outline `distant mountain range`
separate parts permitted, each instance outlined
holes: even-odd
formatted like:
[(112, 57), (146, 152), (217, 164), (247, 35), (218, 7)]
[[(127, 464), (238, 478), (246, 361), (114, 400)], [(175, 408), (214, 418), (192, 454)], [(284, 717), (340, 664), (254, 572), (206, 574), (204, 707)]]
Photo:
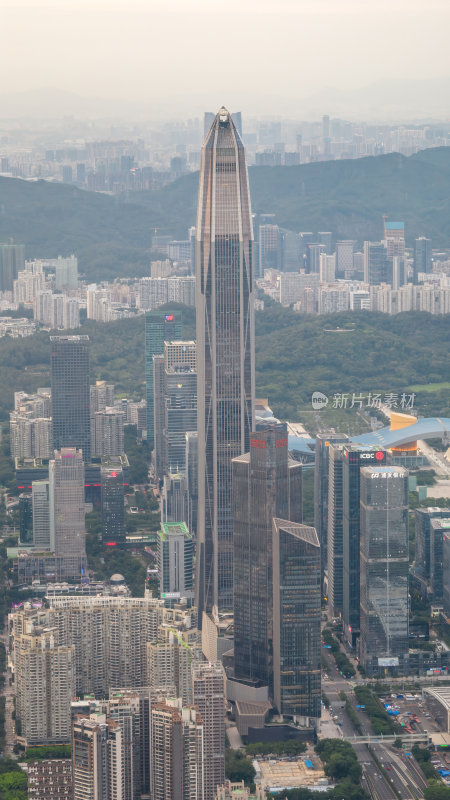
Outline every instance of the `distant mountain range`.
[[(407, 158), (398, 154), (351, 160), (323, 162), (291, 167), (254, 167), (249, 170), (253, 213), (274, 213), (280, 226), (296, 231), (331, 230), (336, 238), (353, 238), (361, 244), (364, 239), (379, 240), (382, 235), (382, 215), (405, 221), (407, 242), (411, 245), (415, 236), (426, 235), (432, 238), (434, 247), (450, 247), (450, 148), (433, 148)], [(195, 224), (198, 173), (192, 173), (156, 192), (135, 193), (122, 198), (84, 191), (68, 185), (0, 178), (0, 241), (14, 240), (26, 244), (29, 257), (49, 257), (73, 252), (78, 255), (80, 268), (89, 280), (110, 279), (115, 276), (149, 275), (149, 263), (152, 236), (155, 230), (178, 239), (186, 239), (188, 227)]]
[(445, 120), (447, 125), (450, 114), (450, 76), (418, 80), (384, 79), (357, 89), (345, 90), (338, 87), (327, 87), (311, 94), (296, 94), (295, 90), (289, 92), (281, 85), (278, 96), (268, 96), (267, 92), (232, 91), (229, 96), (217, 98), (217, 92), (208, 92), (183, 94), (177, 97), (147, 97), (143, 94), (137, 99), (116, 97), (112, 98), (85, 96), (51, 87), (46, 87), (19, 92), (5, 92), (0, 95), (0, 119), (24, 118), (29, 119), (57, 119), (67, 115), (82, 119), (102, 119), (106, 118), (118, 120), (169, 119), (186, 115), (202, 115), (207, 108), (213, 110), (223, 102), (233, 108), (241, 108), (245, 116), (255, 116), (259, 117), (279, 115), (301, 120), (320, 119), (323, 113), (357, 121), (398, 122), (406, 121)]

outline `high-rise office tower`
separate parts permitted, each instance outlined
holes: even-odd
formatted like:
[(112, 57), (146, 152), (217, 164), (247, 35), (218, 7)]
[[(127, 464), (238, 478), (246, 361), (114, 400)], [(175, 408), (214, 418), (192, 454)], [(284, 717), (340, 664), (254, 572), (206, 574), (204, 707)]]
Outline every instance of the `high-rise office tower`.
[(83, 460), (89, 463), (91, 456), (90, 427), (89, 347), (89, 337), (84, 334), (74, 336), (51, 336), (51, 390), (53, 430), (53, 441), (54, 449), (59, 450), (63, 448), (76, 448), (82, 451)]
[(187, 509), (187, 524), (191, 533), (195, 538), (197, 531), (197, 517), (198, 495), (198, 435), (196, 431), (186, 433), (186, 454), (185, 458), (186, 468)]
[(258, 232), (259, 254), (259, 262), (257, 274), (257, 278), (264, 278), (264, 269), (279, 269), (281, 266), (281, 236), (279, 227), (275, 224), (260, 224)]
[(450, 508), (429, 507), (415, 510), (415, 534), (416, 546), (414, 572), (415, 576), (418, 578), (425, 588), (430, 581), (431, 547), (430, 535), (431, 531), (431, 523), (433, 519), (442, 519), (450, 517)]
[(332, 253), (332, 236), (333, 236), (332, 232), (328, 232), (324, 231), (322, 232), (318, 231), (318, 242), (326, 247), (325, 253), (329, 255)]
[(408, 471), (402, 467), (362, 467), (361, 472), (361, 621), (361, 635), (360, 650), (362, 665), (370, 677), (387, 667), (404, 669), (404, 661), (408, 654), (409, 641), (408, 632)]
[(374, 286), (382, 283), (392, 284), (393, 268), (392, 260), (388, 256), (388, 250), (385, 242), (374, 242), (364, 241), (364, 282)]
[(330, 444), (347, 441), (347, 435), (338, 435), (330, 433), (329, 435), (325, 434), (318, 434), (316, 437), (315, 456), (314, 475), (314, 524), (319, 540), (321, 548), (322, 576), (327, 567), (328, 549), (327, 545), (328, 541), (328, 502), (329, 480), (329, 460)]
[(32, 496), (26, 493), (19, 495), (19, 526), (20, 532), (19, 543), (26, 545), (33, 545), (33, 527), (32, 504)]
[(232, 458), (248, 451), (250, 434), (253, 427), (254, 369), (254, 332), (252, 248), (253, 236), (248, 178), (244, 148), (231, 116), (224, 107), (217, 114), (202, 149), (196, 233), (197, 241), (197, 279), (198, 419), (198, 492), (197, 605), (199, 616), (215, 607), (232, 608), (233, 554), (232, 531)]
[(305, 266), (308, 273), (320, 274), (320, 259), (321, 255), (325, 253), (326, 249), (325, 245), (317, 243), (310, 243), (307, 248), (306, 255), (306, 262)]
[(145, 314), (145, 367), (147, 414), (147, 440), (153, 449), (154, 443), (154, 387), (153, 356), (162, 355), (164, 348), (164, 341), (180, 340), (182, 335), (182, 321), (180, 311), (167, 314), (157, 311), (151, 311)]
[(365, 450), (351, 444), (343, 446), (343, 516), (343, 613), (344, 633), (350, 643), (354, 648), (360, 631), (360, 473), (361, 467), (370, 465), (381, 466), (386, 463), (386, 455), (384, 451), (374, 448)]
[(121, 726), (116, 722), (108, 718), (103, 714), (94, 713), (87, 717), (76, 716), (72, 726), (73, 800), (113, 800), (124, 797), (125, 784), (123, 738)]
[(273, 654), (274, 674), (273, 691), (274, 703), (280, 714), (293, 717), (303, 724), (309, 724), (311, 718), (320, 718), (321, 710), (321, 637), (320, 633), (321, 611), (320, 546), (315, 528), (275, 518), (273, 522)]
[(251, 433), (250, 452), (233, 459), (233, 532), (234, 554), (234, 664), (236, 677), (265, 685), (272, 684), (272, 522), (274, 517), (300, 522), (302, 518), (302, 465), (289, 458), (287, 428), (284, 422), (266, 430)]
[(403, 257), (405, 250), (405, 227), (404, 222), (392, 221), (388, 221), (385, 217), (384, 222), (384, 240), (386, 244), (388, 258), (391, 259), (395, 256)]
[(154, 397), (155, 411), (155, 423), (161, 419), (162, 431), (155, 431), (155, 463), (159, 477), (168, 472), (185, 472), (186, 432), (195, 431), (197, 426), (197, 390), (196, 345), (194, 341), (166, 341), (164, 344), (163, 365), (157, 357), (154, 361), (155, 369)]
[(103, 461), (101, 468), (101, 503), (102, 525), (102, 543), (112, 546), (124, 543), (126, 539), (124, 501), (124, 482), (123, 471), (120, 459), (111, 457)]
[(444, 521), (446, 523), (443, 525), (442, 558), (443, 588), (443, 606), (445, 615), (448, 616), (450, 612), (450, 515), (449, 518)]
[(444, 590), (446, 589), (444, 581), (443, 560), (443, 544), (445, 535), (450, 527), (450, 521), (447, 517), (431, 519), (430, 526), (430, 579), (429, 586), (432, 604), (438, 606), (442, 604), (444, 597)]
[(342, 240), (336, 242), (336, 277), (339, 278), (350, 277), (354, 266), (354, 248), (355, 242), (352, 240)]
[(161, 529), (158, 533), (158, 543), (157, 556), (160, 590), (160, 596), (163, 600), (169, 595), (167, 599), (184, 598), (193, 600), (193, 541), (185, 522), (162, 522)]
[(187, 520), (188, 516), (188, 504), (187, 481), (185, 474), (181, 472), (170, 472), (164, 476), (162, 494), (162, 502), (161, 517), (164, 522), (175, 522)]
[(193, 686), (193, 704), (199, 710), (203, 723), (204, 747), (204, 798), (213, 798), (216, 787), (223, 784), (225, 775), (225, 749), (224, 745), (225, 729), (224, 704), (225, 700), (224, 678), (224, 671), (221, 663), (212, 663), (205, 662), (194, 664), (192, 672)]
[(329, 445), (328, 509), (327, 556), (328, 572), (328, 601), (333, 617), (341, 616), (343, 609), (343, 461), (344, 457), (342, 447), (338, 443)]
[(418, 284), (418, 273), (432, 273), (432, 240), (426, 237), (422, 236), (416, 239), (415, 238), (414, 249), (414, 283)]
[(33, 541), (35, 549), (39, 551), (46, 550), (54, 550), (54, 541), (51, 540), (50, 525), (49, 481), (32, 481), (32, 505), (33, 527)]
[(20, 245), (0, 243), (0, 291), (12, 291), (14, 280), (18, 277), (18, 272), (24, 270), (25, 266), (25, 245)]
[(55, 555), (64, 558), (64, 569), (68, 576), (78, 577), (86, 571), (85, 530), (85, 509), (84, 464), (81, 451), (74, 448), (64, 448), (54, 453), (54, 459), (49, 462), (49, 496), (50, 518), (50, 540), (54, 545)]

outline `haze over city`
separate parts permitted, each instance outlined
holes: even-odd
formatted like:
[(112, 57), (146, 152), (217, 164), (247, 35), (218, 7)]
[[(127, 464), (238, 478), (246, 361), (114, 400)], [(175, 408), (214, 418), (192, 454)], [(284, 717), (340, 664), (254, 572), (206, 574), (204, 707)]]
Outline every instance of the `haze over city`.
[(0, 556), (0, 800), (318, 800), (450, 800), (450, 116), (450, 0), (0, 0)]
[(226, 102), (227, 106), (263, 116), (280, 115), (305, 119), (325, 113), (343, 114), (352, 119), (444, 119), (449, 113), (448, 81), (450, 73), (447, 37), (450, 24), (450, 8), (446, 0), (382, 0), (376, 3), (359, 0), (304, 0), (284, 0), (276, 3), (269, 0), (204, 0), (163, 2), (159, 0), (57, 1), (58, 0), (7, 2), (2, 4), (2, 43), (0, 63), (4, 77), (0, 113), (2, 117), (60, 113), (87, 116), (134, 116), (147, 119), (195, 114)]

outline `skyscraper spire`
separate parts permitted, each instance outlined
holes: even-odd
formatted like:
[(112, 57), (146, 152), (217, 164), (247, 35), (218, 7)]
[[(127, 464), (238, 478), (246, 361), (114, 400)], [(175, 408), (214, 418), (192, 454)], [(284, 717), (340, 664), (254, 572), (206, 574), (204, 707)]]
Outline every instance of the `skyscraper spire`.
[(252, 248), (253, 236), (248, 176), (243, 145), (229, 112), (223, 106), (216, 115), (203, 146), (200, 174), (196, 236), (198, 387), (198, 481), (197, 602), (201, 621), (202, 610), (209, 611), (215, 606), (222, 609), (232, 608), (233, 545), (232, 540), (232, 472), (231, 459), (249, 450), (249, 436), (253, 423), (254, 375), (254, 337)]

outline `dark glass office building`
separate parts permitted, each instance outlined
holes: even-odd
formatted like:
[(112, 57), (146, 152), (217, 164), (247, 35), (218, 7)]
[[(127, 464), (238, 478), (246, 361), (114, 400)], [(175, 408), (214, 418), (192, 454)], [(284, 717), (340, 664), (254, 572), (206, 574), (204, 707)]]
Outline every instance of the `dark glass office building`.
[(382, 283), (392, 284), (392, 261), (388, 257), (388, 252), (387, 248), (383, 242), (364, 242), (364, 248), (365, 270), (365, 282), (371, 285), (378, 285)]
[(430, 524), (430, 579), (429, 586), (431, 603), (436, 606), (442, 605), (444, 597), (443, 543), (444, 537), (450, 526), (448, 516), (444, 517), (431, 519)]
[(249, 451), (250, 432), (253, 428), (254, 357), (253, 262), (252, 256), (253, 234), (249, 187), (244, 147), (230, 113), (222, 107), (214, 120), (202, 148), (196, 231), (196, 311), (198, 362), (198, 515), (196, 600), (201, 623), (203, 610), (209, 612), (214, 606), (220, 609), (232, 609), (233, 594), (232, 459)]
[(20, 536), (19, 540), (20, 544), (33, 545), (33, 523), (32, 500), (32, 495), (23, 493), (19, 495), (19, 516)]
[(147, 440), (153, 449), (154, 443), (154, 385), (153, 356), (163, 354), (165, 341), (182, 339), (182, 318), (180, 312), (167, 313), (155, 310), (146, 313), (145, 318), (145, 367), (147, 414)]
[(89, 358), (89, 337), (85, 335), (73, 335), (71, 336), (51, 336), (51, 392), (53, 432), (53, 447), (57, 450), (69, 447), (81, 450), (84, 462), (91, 462)]
[(414, 283), (418, 284), (418, 273), (431, 273), (433, 268), (432, 261), (432, 240), (426, 237), (422, 236), (414, 240), (414, 262), (413, 266), (414, 272)]
[(365, 467), (361, 469), (361, 547), (360, 551), (361, 631), (360, 650), (361, 662), (368, 676), (384, 674), (386, 669), (405, 672), (409, 644), (408, 629), (408, 471), (401, 467), (386, 467)]
[(300, 522), (302, 518), (302, 466), (289, 458), (287, 429), (285, 424), (280, 424), (268, 429), (251, 433), (249, 453), (233, 459), (233, 527), (234, 561), (234, 650), (235, 677), (269, 686), (272, 682), (272, 522), (274, 517)]
[(322, 579), (324, 571), (327, 569), (328, 549), (327, 545), (328, 533), (328, 502), (329, 480), (329, 459), (330, 445), (349, 440), (346, 435), (339, 436), (330, 433), (329, 435), (325, 434), (318, 434), (316, 437), (315, 452), (314, 475), (314, 524), (319, 540), (321, 548), (322, 570)]
[(442, 519), (450, 517), (450, 508), (429, 507), (415, 510), (415, 534), (416, 544), (414, 574), (420, 581), (424, 588), (430, 583), (430, 566), (431, 560), (430, 539), (431, 523), (433, 519)]
[(320, 546), (316, 531), (311, 527), (275, 518), (273, 522), (273, 654), (274, 674), (273, 697), (275, 706), (280, 714), (292, 717), (304, 725), (310, 724), (310, 719), (320, 718), (321, 710), (321, 634), (320, 629), (321, 609), (320, 560)]
[(360, 473), (361, 467), (372, 465), (382, 466), (387, 462), (385, 452), (377, 449), (361, 450), (356, 446), (348, 445), (343, 448), (344, 455), (343, 464), (343, 613), (344, 633), (349, 643), (355, 648), (360, 631)]
[(343, 463), (344, 457), (342, 445), (335, 444), (329, 446), (329, 472), (328, 495), (328, 534), (327, 538), (328, 548), (328, 580), (327, 589), (329, 606), (333, 617), (341, 617), (343, 609)]
[(102, 462), (101, 473), (101, 501), (102, 523), (102, 543), (112, 546), (123, 544), (126, 540), (124, 502), (124, 479), (120, 459), (115, 463), (114, 457), (110, 457)]

